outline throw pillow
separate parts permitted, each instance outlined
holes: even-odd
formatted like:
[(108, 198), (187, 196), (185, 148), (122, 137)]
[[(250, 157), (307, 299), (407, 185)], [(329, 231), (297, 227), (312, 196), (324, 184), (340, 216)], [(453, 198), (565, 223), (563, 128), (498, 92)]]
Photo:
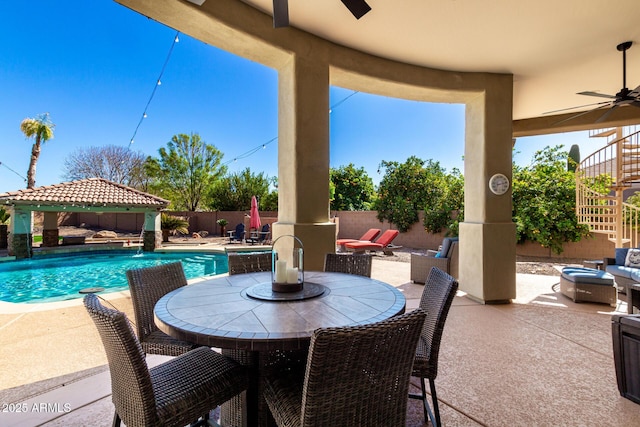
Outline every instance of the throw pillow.
[(628, 251), (629, 251), (629, 248), (615, 248), (615, 264), (618, 265), (625, 265), (626, 260)]
[(629, 249), (625, 262), (624, 266), (629, 267), (640, 268), (640, 249)]

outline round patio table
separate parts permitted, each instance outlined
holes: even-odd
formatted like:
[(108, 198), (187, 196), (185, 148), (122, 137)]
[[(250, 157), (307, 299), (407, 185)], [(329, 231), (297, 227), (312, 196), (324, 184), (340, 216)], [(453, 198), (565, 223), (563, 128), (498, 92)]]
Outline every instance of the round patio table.
[(307, 351), (313, 331), (318, 328), (348, 326), (378, 322), (403, 313), (406, 301), (402, 293), (389, 284), (363, 276), (329, 272), (304, 272), (305, 282), (323, 287), (323, 293), (310, 298), (287, 301), (275, 301), (256, 298), (251, 291), (270, 282), (271, 272), (262, 272), (218, 277), (191, 284), (171, 292), (160, 299), (155, 307), (155, 321), (160, 330), (176, 338), (222, 349), (224, 353), (252, 367), (255, 374), (252, 385), (246, 394), (223, 406), (222, 425), (269, 425), (268, 410), (260, 394), (261, 361), (278, 352), (299, 350), (303, 352)]

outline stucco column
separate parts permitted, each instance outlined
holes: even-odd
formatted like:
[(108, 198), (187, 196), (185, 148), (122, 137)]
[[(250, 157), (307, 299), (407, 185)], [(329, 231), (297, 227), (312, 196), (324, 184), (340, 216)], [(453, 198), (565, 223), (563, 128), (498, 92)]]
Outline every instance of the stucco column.
[(273, 224), (273, 239), (286, 234), (294, 235), (300, 239), (304, 246), (304, 270), (323, 270), (324, 254), (335, 251), (335, 225), (329, 221), (329, 69), (326, 63), (318, 62), (311, 58), (298, 55), (292, 57), (290, 61), (279, 69), (279, 130), (278, 153), (278, 222)]
[(9, 255), (14, 256), (19, 259), (22, 258), (30, 258), (32, 255), (32, 211), (18, 207), (14, 207), (10, 213), (11, 217), (8, 240)]
[(506, 175), (511, 182), (512, 174), (512, 78), (504, 78), (491, 84), (486, 91), (466, 103), (465, 170), (465, 220), (460, 225), (460, 257), (459, 276), (460, 288), (472, 298), (484, 303), (505, 303), (516, 297), (515, 277), (516, 255), (516, 244), (515, 225), (512, 221), (512, 209), (511, 186), (505, 195), (494, 195), (489, 188), (489, 181), (492, 175), (499, 173)]

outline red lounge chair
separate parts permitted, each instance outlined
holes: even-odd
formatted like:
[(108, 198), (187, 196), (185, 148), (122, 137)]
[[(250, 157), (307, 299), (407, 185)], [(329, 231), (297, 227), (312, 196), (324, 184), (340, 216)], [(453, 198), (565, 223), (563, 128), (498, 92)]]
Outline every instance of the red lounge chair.
[(363, 241), (349, 242), (345, 244), (345, 248), (352, 250), (357, 253), (360, 253), (368, 250), (372, 251), (381, 250), (387, 255), (391, 255), (394, 253), (390, 250), (389, 246), (399, 233), (399, 230), (387, 230), (374, 242), (365, 242)]
[(367, 242), (371, 242), (381, 233), (381, 229), (371, 228), (366, 232), (362, 235), (360, 239), (338, 239), (336, 242), (337, 245), (341, 247), (342, 250), (344, 250), (344, 245), (347, 243), (362, 241)]

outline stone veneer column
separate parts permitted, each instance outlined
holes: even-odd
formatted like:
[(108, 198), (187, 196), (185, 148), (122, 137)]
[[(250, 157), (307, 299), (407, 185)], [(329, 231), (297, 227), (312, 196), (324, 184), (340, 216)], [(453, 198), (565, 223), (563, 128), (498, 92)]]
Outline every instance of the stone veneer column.
[(161, 224), (161, 214), (158, 212), (145, 212), (143, 240), (143, 251), (148, 252), (153, 252), (157, 248), (161, 246), (162, 239)]
[(335, 224), (329, 221), (329, 69), (326, 63), (316, 61), (312, 58), (296, 55), (284, 66), (279, 69), (279, 131), (278, 154), (278, 222), (273, 224), (273, 240), (283, 235), (294, 235), (300, 239), (304, 246), (304, 270), (323, 270), (324, 255), (329, 252), (335, 252)]

